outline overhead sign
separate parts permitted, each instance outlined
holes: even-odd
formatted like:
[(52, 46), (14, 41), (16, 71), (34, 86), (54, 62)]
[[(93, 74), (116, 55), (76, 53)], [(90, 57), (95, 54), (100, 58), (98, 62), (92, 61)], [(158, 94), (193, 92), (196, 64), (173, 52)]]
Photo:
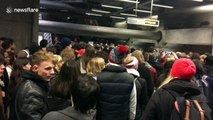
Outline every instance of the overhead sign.
[(158, 20), (153, 19), (141, 18), (136, 18), (128, 17), (126, 23), (127, 21), (127, 24), (141, 25), (145, 26), (158, 27), (159, 27), (160, 21)]

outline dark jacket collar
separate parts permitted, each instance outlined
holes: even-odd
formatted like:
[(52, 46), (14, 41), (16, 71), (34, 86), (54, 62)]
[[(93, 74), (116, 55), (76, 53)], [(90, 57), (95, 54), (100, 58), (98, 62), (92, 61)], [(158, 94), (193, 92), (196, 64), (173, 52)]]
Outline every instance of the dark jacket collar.
[(125, 67), (119, 65), (109, 64), (102, 70), (104, 71), (117, 72), (127, 72)]
[(186, 94), (191, 96), (192, 95), (199, 95), (201, 92), (197, 86), (193, 83), (189, 81), (177, 79), (173, 79), (175, 80), (171, 80), (168, 84), (163, 86), (162, 88), (165, 89), (167, 89), (175, 92), (181, 95), (186, 95)]
[(45, 80), (40, 76), (36, 73), (32, 71), (24, 71), (23, 73), (23, 77), (22, 75), (24, 82), (26, 80), (30, 80), (37, 84), (39, 86), (47, 90), (49, 89), (49, 83), (48, 85), (49, 82)]

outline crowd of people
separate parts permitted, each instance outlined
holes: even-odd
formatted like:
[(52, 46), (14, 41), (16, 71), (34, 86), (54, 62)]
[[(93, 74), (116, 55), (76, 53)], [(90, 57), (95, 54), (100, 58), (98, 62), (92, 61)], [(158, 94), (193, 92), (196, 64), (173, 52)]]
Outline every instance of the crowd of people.
[(108, 45), (96, 44), (92, 45), (84, 42), (74, 43), (66, 36), (53, 45), (49, 45), (47, 40), (43, 40), (37, 45), (35, 43), (18, 51), (16, 51), (13, 39), (2, 37), (0, 40), (0, 120), (160, 120), (181, 119), (186, 116), (174, 116), (173, 111), (177, 97), (183, 97), (187, 99), (194, 99), (198, 100), (204, 113), (205, 120), (211, 120), (213, 104), (212, 100), (213, 96), (212, 90), (213, 86), (213, 57), (210, 53), (201, 54), (191, 52), (187, 54), (183, 52), (161, 51), (157, 50), (153, 47), (146, 51), (131, 48), (126, 45)]

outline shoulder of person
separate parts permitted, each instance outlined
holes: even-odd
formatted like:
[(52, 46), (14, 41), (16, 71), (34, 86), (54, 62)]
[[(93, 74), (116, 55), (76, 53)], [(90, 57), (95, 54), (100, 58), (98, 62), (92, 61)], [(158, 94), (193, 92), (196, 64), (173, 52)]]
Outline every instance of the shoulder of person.
[[(43, 120), (60, 120), (58, 119), (66, 120), (73, 120), (71, 119), (67, 116), (57, 111), (52, 111), (54, 112), (50, 112), (45, 115), (42, 119)], [(66, 119), (66, 118), (67, 118), (68, 119)]]

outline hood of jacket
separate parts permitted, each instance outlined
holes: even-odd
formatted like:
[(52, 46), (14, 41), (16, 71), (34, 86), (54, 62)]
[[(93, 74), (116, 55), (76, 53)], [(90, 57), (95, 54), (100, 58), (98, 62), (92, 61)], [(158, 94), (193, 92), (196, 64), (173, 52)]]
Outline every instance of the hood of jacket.
[(172, 80), (167, 84), (162, 87), (164, 89), (166, 89), (174, 92), (182, 96), (182, 95), (186, 95), (193, 96), (201, 94), (201, 91), (200, 91), (198, 86), (197, 86), (193, 83), (192, 82), (178, 79), (173, 79), (175, 80)]
[(69, 107), (61, 111), (60, 112), (68, 116), (74, 120), (90, 120), (90, 117), (86, 114), (81, 113), (81, 112), (76, 110), (72, 107)]
[(138, 71), (134, 69), (130, 69), (129, 68), (125, 69), (128, 70), (126, 71), (136, 77), (140, 77), (140, 75)]
[(111, 64), (107, 64), (105, 68), (104, 67), (103, 71), (118, 72), (127, 72), (126, 68), (123, 66), (122, 66), (115, 64), (109, 63)]

